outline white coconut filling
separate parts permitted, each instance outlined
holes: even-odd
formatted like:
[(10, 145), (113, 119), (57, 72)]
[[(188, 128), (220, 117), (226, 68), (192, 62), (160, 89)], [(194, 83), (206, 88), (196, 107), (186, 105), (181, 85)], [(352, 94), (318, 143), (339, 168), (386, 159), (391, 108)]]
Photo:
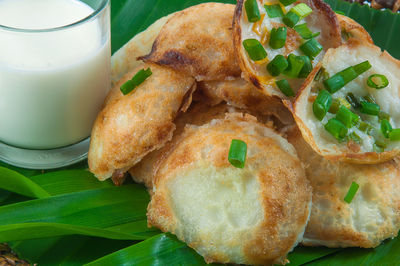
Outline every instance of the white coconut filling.
[[(353, 93), (358, 100), (367, 95), (371, 95), (379, 106), (381, 111), (390, 114), (390, 122), (393, 128), (398, 128), (400, 124), (400, 107), (398, 103), (398, 97), (394, 96), (392, 86), (396, 86), (390, 80), (395, 80), (390, 73), (382, 73), (383, 66), (380, 66), (380, 61), (375, 61), (371, 60), (371, 69), (362, 74), (338, 91), (332, 94), (333, 99), (337, 98), (341, 98), (345, 99), (349, 92)], [(360, 146), (360, 152), (370, 152), (374, 151), (374, 146), (375, 140), (383, 141), (388, 147), (384, 150), (389, 150), (393, 149), (396, 143), (384, 137), (380, 129), (381, 125), (378, 116), (364, 114), (359, 111), (352, 108), (350, 110), (360, 116), (360, 120), (372, 125), (373, 129), (370, 135), (360, 130), (355, 126), (349, 129), (348, 135), (354, 132), (362, 139)], [(345, 149), (348, 142), (339, 143), (329, 132), (325, 130), (324, 126), (331, 118), (335, 118), (336, 114), (332, 114), (328, 112), (322, 121), (317, 120), (314, 115), (311, 102), (307, 111), (314, 120), (315, 128), (321, 132), (321, 137), (327, 142), (333, 143), (332, 145), (339, 145)], [(348, 67), (365, 61), (364, 59), (356, 58), (349, 59), (337, 58), (334, 65), (329, 65), (325, 71), (329, 72), (330, 77)], [(373, 74), (384, 74), (389, 80), (389, 85), (385, 88), (378, 90), (367, 85), (368, 77)], [(326, 89), (323, 84), (317, 82), (313, 82), (311, 95), (318, 95), (318, 88)]]
[[(248, 59), (252, 68), (257, 74), (258, 76), (267, 77), (271, 77), (265, 66), (278, 55), (286, 55), (286, 48), (284, 47), (277, 49), (272, 49), (267, 42), (263, 45), (267, 52), (268, 63), (260, 64), (256, 63), (249, 58)], [(262, 5), (258, 0), (257, 2), (261, 17), (263, 14), (264, 16), (260, 28), (262, 30), (266, 28), (269, 32), (278, 25), (282, 27), (290, 28), (282, 22), (282, 17), (270, 18), (267, 13), (264, 7), (265, 4), (270, 5), (281, 3), (278, 1), (263, 1)], [(243, 14), (241, 19), (242, 41), (249, 39), (256, 39), (261, 42), (262, 37), (255, 32), (253, 30), (254, 23), (248, 21), (245, 9), (243, 7)], [(312, 14), (299, 21), (296, 25), (307, 23), (308, 28), (314, 33), (323, 31), (315, 25), (313, 23)], [(284, 75), (280, 75), (274, 78), (277, 80), (285, 78), (289, 80), (290, 85), (294, 88), (300, 87), (304, 79), (289, 78)], [(313, 67), (322, 59), (323, 54), (322, 50), (319, 55), (312, 61)], [(281, 5), (284, 10), (284, 14), (288, 13), (296, 4), (292, 4), (285, 7), (286, 6)], [(304, 55), (298, 48), (291, 52), (293, 55)], [(321, 34), (314, 38), (319, 41)], [(245, 51), (246, 57), (248, 53)], [(300, 46), (299, 42), (298, 46)]]

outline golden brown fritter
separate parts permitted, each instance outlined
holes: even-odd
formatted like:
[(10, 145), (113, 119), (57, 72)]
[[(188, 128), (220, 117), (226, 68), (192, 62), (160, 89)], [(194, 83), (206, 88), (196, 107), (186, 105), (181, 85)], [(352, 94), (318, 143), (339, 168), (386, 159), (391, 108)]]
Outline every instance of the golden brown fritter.
[[(260, 123), (252, 116), (235, 113), (227, 115), (225, 119), (212, 120), (209, 124), (201, 126), (187, 126), (179, 140), (160, 164), (154, 180), (153, 194), (148, 209), (148, 223), (165, 231), (172, 232), (203, 256), (207, 262), (213, 262), (264, 265), (287, 262), (286, 255), (301, 239), (308, 219), (311, 206), (311, 190), (303, 169), (294, 149), (287, 141), (271, 129)], [(244, 169), (236, 168), (228, 162), (228, 153), (232, 139), (239, 139), (247, 143), (247, 157)]]
[[(380, 128), (380, 119), (376, 116), (359, 113), (362, 120), (370, 124), (373, 128), (370, 134), (361, 131), (355, 126), (349, 129), (349, 133), (354, 132), (362, 139), (358, 143), (347, 141), (340, 142), (324, 129), (324, 124), (336, 115), (328, 113), (321, 121), (316, 118), (313, 112), (313, 103), (319, 88), (325, 88), (321, 81), (313, 81), (318, 69), (316, 68), (310, 75), (301, 89), (292, 107), (295, 120), (305, 139), (317, 153), (327, 158), (361, 164), (373, 164), (387, 161), (392, 159), (400, 153), (400, 141), (390, 141), (382, 135)], [(370, 95), (380, 107), (381, 111), (390, 114), (390, 122), (393, 128), (400, 128), (400, 61), (393, 58), (386, 51), (382, 52), (380, 48), (367, 42), (354, 38), (338, 48), (329, 50), (321, 63), (325, 71), (331, 76), (349, 67), (368, 60), (372, 67), (332, 95), (332, 97), (345, 99), (350, 92), (361, 101), (366, 101), (361, 98)], [(380, 90), (367, 86), (367, 81), (371, 74), (384, 74), (389, 82), (388, 86)], [(376, 139), (380, 139), (387, 144), (384, 152), (375, 152), (374, 145)]]
[[(96, 175), (101, 181), (111, 177), (114, 173), (119, 176), (141, 160), (147, 154), (156, 149), (160, 148), (171, 139), (175, 126), (173, 121), (180, 109), (187, 106), (186, 101), (190, 101), (192, 92), (195, 87), (194, 79), (171, 69), (151, 64), (146, 64), (135, 69), (124, 76), (115, 86), (110, 93), (114, 94), (113, 99), (109, 100), (106, 106), (99, 114), (93, 127), (88, 159), (90, 171)], [(132, 92), (125, 96), (118, 92), (120, 86), (133, 77), (140, 69), (149, 67), (153, 74)]]
[[(275, 78), (267, 71), (266, 66), (276, 55), (280, 54), (286, 56), (290, 54), (303, 55), (299, 48), (304, 41), (298, 33), (293, 29), (284, 24), (281, 17), (273, 18), (269, 18), (263, 4), (274, 4), (277, 2), (268, 0), (257, 1), (259, 10), (261, 15), (261, 20), (255, 23), (249, 22), (247, 18), (246, 12), (243, 7), (245, 0), (239, 0), (236, 7), (234, 18), (233, 30), (234, 46), (238, 56), (239, 65), (244, 74), (244, 78), (250, 82), (268, 96), (277, 96), (281, 98), (288, 98), (279, 89), (274, 82), (284, 78), (288, 80), (295, 94), (303, 83), (304, 79), (290, 78), (281, 74)], [(314, 67), (322, 58), (326, 51), (330, 48), (339, 46), (341, 43), (341, 39), (339, 23), (335, 14), (329, 6), (321, 0), (302, 0), (285, 7), (285, 12), (289, 12), (292, 7), (301, 2), (306, 4), (314, 11), (297, 24), (307, 23), (310, 30), (315, 33), (320, 32), (319, 36), (314, 38), (323, 46), (323, 50), (311, 61)], [(243, 45), (243, 41), (247, 39), (256, 39), (262, 44), (267, 53), (267, 60), (261, 60), (256, 62), (250, 59)], [(269, 45), (270, 32), (274, 28), (287, 27), (287, 36), (284, 48), (272, 49)]]
[(237, 63), (233, 47), (232, 32), (232, 21), (234, 9), (234, 5), (217, 3), (205, 3), (196, 6), (190, 7), (173, 15), (164, 26), (153, 45), (152, 52), (148, 55), (141, 58), (146, 61), (168, 66), (192, 76), (198, 81), (205, 80), (221, 80), (231, 76), (240, 76), (241, 71)]
[(293, 124), (294, 122), (292, 115), (288, 109), (283, 104), (279, 98), (267, 96), (263, 93), (252, 85), (252, 84), (241, 78), (235, 78), (235, 79), (220, 81), (207, 81), (198, 83), (198, 90), (201, 90), (207, 97), (211, 105), (223, 101), (227, 102), (230, 105), (238, 108), (251, 110), (253, 113), (257, 113), (261, 115), (273, 115), (279, 119), (285, 125)]
[(342, 40), (344, 44), (345, 43), (350, 39), (350, 40), (354, 38), (363, 41), (373, 44), (373, 40), (369, 34), (362, 26), (352, 19), (346, 16), (338, 14), (335, 15), (337, 16), (341, 29)]
[[(330, 247), (358, 247), (369, 248), (378, 246), (384, 239), (395, 237), (400, 229), (400, 176), (400, 158), (382, 164), (372, 165), (359, 165), (330, 161), (317, 154), (304, 140), (296, 127), (288, 131), (288, 140), (296, 148), (299, 157), (305, 166), (307, 176), (313, 188), (313, 201), (311, 214), (302, 244), (315, 246), (322, 245)], [(350, 186), (353, 181), (361, 186), (350, 204), (343, 200)]]
[(187, 124), (196, 125), (200, 126), (209, 122), (213, 119), (221, 118), (225, 117), (225, 113), (230, 111), (228, 106), (224, 104), (221, 104), (211, 107), (203, 103), (193, 103), (189, 110), (185, 113), (180, 113), (178, 117), (174, 121), (176, 128), (173, 134), (171, 141), (167, 142), (165, 146), (146, 155), (139, 163), (129, 170), (129, 173), (136, 182), (145, 184), (146, 188), (153, 188), (152, 180), (159, 163), (162, 159), (176, 143), (180, 137), (184, 129)]

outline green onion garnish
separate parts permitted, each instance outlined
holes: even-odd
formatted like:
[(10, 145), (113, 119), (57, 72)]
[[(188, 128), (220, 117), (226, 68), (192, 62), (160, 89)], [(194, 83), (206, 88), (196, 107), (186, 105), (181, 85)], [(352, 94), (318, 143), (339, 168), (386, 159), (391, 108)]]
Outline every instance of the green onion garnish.
[(294, 30), (304, 39), (310, 39), (319, 36), (320, 32), (314, 33), (309, 29), (306, 23), (302, 23), (304, 24), (301, 24), (294, 26)]
[(346, 97), (346, 100), (350, 103), (353, 108), (358, 109), (360, 107), (360, 103), (359, 102), (352, 92), (349, 92)]
[(349, 138), (355, 142), (355, 143), (359, 143), (359, 145), (362, 141), (361, 137), (356, 133), (355, 132), (351, 132), (353, 133), (349, 134)]
[(318, 55), (323, 49), (322, 45), (316, 40), (316, 39), (312, 38), (311, 39), (307, 41), (300, 46), (300, 50), (306, 55), (308, 56), (312, 59)]
[(308, 76), (311, 72), (313, 68), (312, 64), (308, 56), (298, 56), (296, 57), (304, 62), (304, 64), (298, 76), (300, 78), (307, 78)]
[(285, 6), (291, 5), (292, 4), (297, 1), (295, 0), (279, 0), (280, 2), (281, 3)]
[(372, 129), (372, 126), (369, 124), (365, 122), (361, 121), (357, 127), (359, 130), (367, 134), (369, 134)]
[(327, 91), (325, 90), (321, 90), (318, 95), (316, 99), (313, 104), (313, 112), (315, 116), (318, 120), (322, 121), (325, 116), (327, 112), (330, 108), (332, 104), (332, 98), (331, 94)]
[(296, 55), (292, 54), (290, 54), (287, 59), (288, 63), (288, 66), (284, 72), (285, 75), (292, 78), (297, 78), (304, 65), (305, 64), (303, 60), (299, 59)]
[(389, 121), (390, 121), (391, 116), (387, 113), (381, 111), (378, 116), (379, 120), (381, 120), (385, 119)]
[(346, 85), (345, 84), (343, 77), (338, 73), (339, 74), (336, 74), (331, 77), (323, 82), (324, 85), (327, 90), (332, 94), (339, 90)]
[(339, 110), (336, 115), (336, 119), (343, 123), (347, 128), (350, 128), (358, 122), (360, 118), (357, 114), (354, 113), (344, 106), (340, 106)]
[(345, 99), (341, 97), (338, 97), (340, 98), (336, 98), (339, 100), (340, 104), (344, 106), (349, 109), (351, 109), (351, 104)]
[(337, 73), (328, 79), (324, 81), (324, 85), (328, 90), (332, 94), (339, 90), (343, 87), (348, 83), (353, 80), (358, 76), (369, 69), (371, 66), (368, 61), (365, 61), (361, 63), (347, 68)]
[(356, 182), (352, 182), (352, 183), (345, 197), (344, 196), (344, 201), (348, 203), (349, 204), (351, 203), (359, 188), (359, 186)]
[(365, 101), (366, 101), (370, 103), (376, 103), (375, 99), (369, 94), (366, 95), (362, 97)]
[(400, 129), (393, 129), (389, 134), (389, 139), (392, 141), (400, 141)]
[(125, 95), (129, 94), (132, 91), (138, 86), (143, 83), (146, 79), (152, 75), (152, 72), (150, 68), (139, 70), (131, 80), (129, 80), (123, 84), (120, 88), (121, 92)]
[(289, 83), (286, 79), (282, 79), (275, 82), (278, 87), (285, 96), (291, 97), (295, 95), (295, 94)]
[(366, 101), (362, 101), (361, 103), (361, 107), (360, 109), (361, 113), (362, 113), (370, 115), (378, 116), (380, 112), (380, 106), (376, 104), (367, 102)]
[(284, 24), (288, 26), (289, 27), (293, 28), (300, 20), (300, 16), (295, 13), (291, 10), (284, 16), (282, 20), (283, 20)]
[(257, 0), (246, 0), (244, 4), (247, 16), (249, 22), (256, 22), (260, 20), (261, 18), (260, 13), (258, 7)]
[(358, 75), (360, 75), (371, 68), (371, 65), (368, 60), (353, 66), (354, 69)]
[(388, 78), (387, 80), (386, 76), (379, 74), (374, 74), (370, 76), (369, 77), (367, 81), (367, 85), (372, 88), (379, 89), (381, 89), (387, 87), (389, 83)]
[(328, 121), (329, 122), (325, 125), (325, 129), (340, 142), (344, 141), (347, 135), (348, 131), (347, 127), (341, 122), (338, 120), (334, 118), (333, 118)]
[(283, 55), (276, 55), (274, 59), (267, 65), (267, 69), (269, 73), (273, 76), (277, 76), (283, 72), (288, 66), (288, 63), (286, 59)]
[(307, 4), (303, 3), (299, 3), (290, 10), (291, 11), (292, 11), (300, 17), (300, 19), (302, 19), (306, 17), (313, 12), (312, 11), (312, 10)]
[(258, 40), (254, 39), (247, 39), (243, 41), (243, 45), (251, 60), (256, 61), (258, 61), (264, 59), (267, 55), (267, 53), (262, 45)]
[(276, 4), (272, 5), (264, 5), (264, 7), (269, 17), (269, 18), (282, 17), (284, 16), (284, 14), (280, 5), (279, 4)]
[(232, 139), (229, 151), (228, 160), (232, 165), (238, 168), (244, 168), (247, 154), (247, 145), (244, 141), (236, 139)]
[(319, 71), (317, 73), (314, 79), (316, 81), (323, 81), (327, 79), (329, 79), (329, 73), (325, 71), (325, 70), (322, 66)]
[(329, 113), (336, 114), (338, 112), (341, 105), (340, 101), (338, 99), (334, 99), (330, 108), (328, 111)]
[(337, 11), (333, 11), (338, 14), (346, 16), (345, 15), (345, 13), (341, 11), (335, 10)]
[(387, 146), (387, 145), (384, 141), (378, 140), (376, 140), (373, 147), (374, 151), (379, 152), (377, 153), (383, 152), (384, 152), (384, 151)]
[(384, 119), (382, 120), (381, 121), (381, 128), (382, 134), (386, 137), (384, 138), (389, 138), (389, 134), (393, 129), (389, 121), (385, 119)]
[(270, 33), (270, 37), (269, 44), (271, 48), (276, 49), (282, 48), (285, 44), (286, 41), (287, 31), (286, 27), (281, 27), (277, 28), (273, 28)]

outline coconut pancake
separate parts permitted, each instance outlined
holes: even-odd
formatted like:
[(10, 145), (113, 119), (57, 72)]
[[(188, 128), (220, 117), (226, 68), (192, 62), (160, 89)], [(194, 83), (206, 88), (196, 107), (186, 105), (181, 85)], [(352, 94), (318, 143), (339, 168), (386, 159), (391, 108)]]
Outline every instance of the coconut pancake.
[[(202, 126), (187, 126), (180, 139), (160, 164), (155, 177), (152, 198), (148, 208), (148, 223), (166, 232), (171, 232), (203, 256), (208, 263), (212, 262), (246, 264), (258, 264), (287, 263), (286, 256), (301, 239), (309, 216), (311, 197), (311, 190), (300, 162), (293, 147), (272, 129), (258, 122), (253, 116), (237, 114), (227, 114), (226, 119), (218, 119)], [(228, 153), (232, 139), (239, 139), (247, 143), (247, 158), (243, 169), (232, 166), (228, 161)]]

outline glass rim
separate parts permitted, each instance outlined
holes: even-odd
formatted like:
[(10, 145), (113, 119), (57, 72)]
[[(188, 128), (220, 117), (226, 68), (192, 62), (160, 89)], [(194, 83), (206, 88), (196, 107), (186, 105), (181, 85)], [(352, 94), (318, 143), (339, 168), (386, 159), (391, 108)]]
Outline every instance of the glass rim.
[(52, 28), (40, 29), (27, 29), (11, 27), (0, 24), (0, 30), (5, 30), (14, 32), (27, 33), (41, 33), (58, 31), (71, 28), (85, 23), (93, 19), (99, 15), (108, 5), (110, 1), (111, 0), (102, 0), (101, 4), (100, 5), (97, 9), (93, 10), (93, 12), (87, 16), (75, 22), (65, 25), (57, 27)]

